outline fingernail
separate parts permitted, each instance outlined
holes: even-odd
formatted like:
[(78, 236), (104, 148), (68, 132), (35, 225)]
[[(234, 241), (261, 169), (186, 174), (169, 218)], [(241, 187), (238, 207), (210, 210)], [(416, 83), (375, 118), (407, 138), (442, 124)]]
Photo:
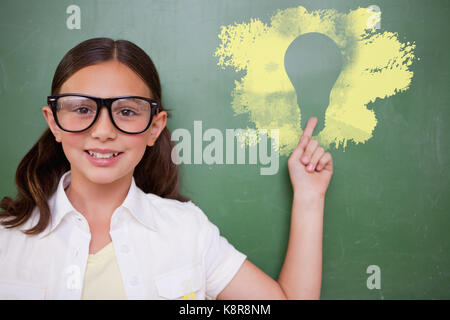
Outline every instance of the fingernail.
[(308, 166), (308, 170), (313, 170), (313, 166), (314, 168), (313, 164), (309, 164)]
[(321, 166), (319, 165), (318, 164), (316, 168), (319, 172), (321, 170)]
[(308, 156), (303, 156), (302, 160), (303, 160), (304, 163), (308, 163), (309, 161), (309, 160)]

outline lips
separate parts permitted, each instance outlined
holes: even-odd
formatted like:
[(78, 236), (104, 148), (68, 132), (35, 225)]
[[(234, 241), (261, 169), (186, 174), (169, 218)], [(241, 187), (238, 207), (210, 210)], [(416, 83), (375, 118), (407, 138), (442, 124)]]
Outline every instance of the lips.
[(92, 150), (99, 150), (97, 149), (89, 149), (84, 152), (89, 161), (96, 166), (98, 166), (103, 167), (112, 165), (120, 159), (123, 153), (123, 152), (116, 151), (112, 150), (107, 150), (108, 151), (113, 151), (111, 152), (104, 152), (105, 150), (102, 150), (103, 152), (96, 152)]

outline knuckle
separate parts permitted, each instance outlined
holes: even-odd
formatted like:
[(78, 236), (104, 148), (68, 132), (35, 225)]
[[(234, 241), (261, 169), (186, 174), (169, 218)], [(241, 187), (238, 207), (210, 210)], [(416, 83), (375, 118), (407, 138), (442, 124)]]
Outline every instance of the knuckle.
[(308, 145), (307, 151), (311, 152), (314, 151), (318, 144), (319, 143), (315, 140), (314, 139), (310, 140), (310, 141)]
[(324, 153), (320, 160), (320, 161), (322, 164), (327, 162), (328, 160), (329, 162), (329, 153), (327, 152), (325, 153)]

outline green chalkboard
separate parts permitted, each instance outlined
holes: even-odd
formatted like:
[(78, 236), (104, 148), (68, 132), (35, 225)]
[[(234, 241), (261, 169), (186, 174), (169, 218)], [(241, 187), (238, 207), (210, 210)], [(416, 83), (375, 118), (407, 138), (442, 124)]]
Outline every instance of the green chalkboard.
[[(324, 107), (319, 118), (324, 129), (317, 137), (333, 156), (335, 171), (327, 193), (324, 217), (322, 299), (450, 299), (450, 256), (449, 137), (449, 73), (450, 47), (447, 34), (449, 30), (449, 1), (391, 0), (368, 1), (344, 0), (298, 1), (280, 0), (211, 1), (207, 0), (129, 1), (50, 1), (3, 0), (0, 5), (0, 145), (0, 196), (15, 195), (14, 175), (18, 164), (46, 127), (41, 109), (50, 93), (51, 81), (58, 62), (69, 49), (86, 39), (101, 36), (133, 41), (151, 56), (161, 76), (164, 104), (173, 111), (167, 125), (170, 130), (187, 129), (194, 141), (195, 130), (217, 129), (226, 139), (226, 129), (279, 129), (279, 166), (270, 174), (262, 174), (261, 169), (269, 167), (260, 157), (257, 162), (231, 160), (220, 164), (203, 161), (180, 164), (182, 192), (193, 200), (219, 228), (224, 236), (260, 268), (276, 279), (281, 269), (288, 242), (292, 197), (287, 165), (288, 156), (301, 134), (310, 107), (316, 103)], [(326, 33), (328, 41), (305, 44), (298, 38), (300, 49), (308, 47), (310, 52), (284, 54), (291, 41), (308, 32)], [(369, 265), (380, 269), (380, 287), (369, 289), (367, 282)], [(330, 82), (330, 88), (325, 92), (307, 82), (313, 78), (319, 83)], [(361, 38), (358, 27), (366, 23), (371, 32)], [(329, 59), (318, 54), (332, 51), (337, 50)], [(363, 10), (370, 7), (372, 12), (365, 19)], [(79, 7), (78, 21), (71, 5)], [(308, 84), (304, 90), (295, 81)], [(202, 141), (200, 147), (205, 148), (209, 142)], [(237, 40), (239, 34), (250, 37)], [(320, 69), (309, 68), (314, 62)]]

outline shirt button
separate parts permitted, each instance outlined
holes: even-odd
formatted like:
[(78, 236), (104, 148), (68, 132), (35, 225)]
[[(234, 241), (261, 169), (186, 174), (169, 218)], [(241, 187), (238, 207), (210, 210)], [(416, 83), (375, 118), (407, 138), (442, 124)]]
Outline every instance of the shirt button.
[(128, 253), (130, 250), (128, 245), (124, 244), (123, 246), (122, 244), (121, 251), (124, 253)]
[(139, 284), (139, 280), (138, 280), (137, 276), (133, 276), (130, 280), (130, 284), (133, 286), (135, 286)]

